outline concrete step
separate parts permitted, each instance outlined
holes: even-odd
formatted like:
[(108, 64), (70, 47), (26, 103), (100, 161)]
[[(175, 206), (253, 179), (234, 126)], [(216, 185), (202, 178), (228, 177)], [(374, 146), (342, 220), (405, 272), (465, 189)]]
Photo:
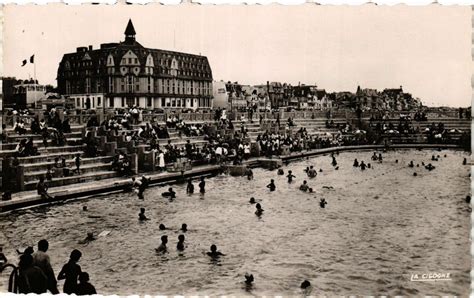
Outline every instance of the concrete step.
[[(41, 140), (43, 139), (41, 135), (37, 134), (32, 134), (31, 133), (22, 135), (14, 134), (8, 135), (8, 141), (9, 143), (18, 142), (23, 139), (26, 139), (33, 138), (33, 140)], [(73, 132), (64, 134), (64, 135), (67, 139), (72, 138), (81, 138), (82, 136), (82, 132), (80, 131), (76, 132)]]
[[(82, 129), (86, 126), (84, 125), (71, 125), (71, 132), (82, 132)], [(16, 134), (16, 133), (13, 128), (14, 127), (8, 127), (4, 130), (9, 134)], [(28, 134), (32, 134), (31, 133), (30, 125), (25, 125), (25, 129), (26, 129)]]
[(65, 160), (74, 159), (77, 154), (81, 154), (81, 157), (84, 152), (81, 150), (82, 151), (67, 152), (63, 152), (49, 153), (36, 156), (23, 157), (19, 157), (18, 159), (21, 165), (22, 164), (31, 164), (43, 162), (47, 162), (53, 160), (57, 157), (61, 158), (63, 157), (67, 159)]
[[(46, 147), (38, 148), (39, 156), (48, 154), (53, 153), (60, 153), (75, 152), (80, 151), (82, 154), (83, 148), (84, 150), (85, 145), (65, 145), (67, 146), (55, 147)], [(13, 157), (15, 153), (15, 150), (1, 150), (0, 153), (0, 158), (9, 157), (7, 156)]]
[[(90, 163), (92, 164), (81, 165), (80, 169), (81, 175), (85, 175), (91, 173), (98, 172), (111, 171), (111, 163)], [(44, 168), (44, 169), (36, 171), (30, 172), (25, 173), (24, 178), (25, 176), (25, 183), (32, 181), (39, 181), (40, 177), (45, 176), (47, 169), (48, 168)], [(53, 173), (53, 181), (59, 178), (64, 178), (63, 172), (63, 168), (56, 168), (52, 169)], [(79, 176), (75, 170), (76, 169), (75, 164), (68, 168), (70, 172), (70, 176)], [(50, 182), (52, 181), (47, 181)]]
[[(2, 143), (0, 147), (1, 147), (1, 150), (14, 150), (19, 142), (14, 142), (16, 143)], [(82, 142), (82, 138), (67, 138), (67, 145), (73, 146), (78, 144), (78, 142)], [(46, 148), (44, 145), (42, 140), (34, 140), (33, 142), (35, 147), (39, 148), (38, 149), (42, 148)], [(53, 147), (53, 144), (52, 140), (48, 140), (48, 143), (49, 147)]]
[[(57, 178), (52, 181), (48, 181), (47, 184), (50, 187), (54, 187), (72, 184), (79, 183), (94, 181), (118, 177), (120, 175), (114, 171), (99, 171), (97, 172), (88, 173), (69, 177)], [(25, 183), (25, 190), (32, 190), (36, 189), (36, 185), (39, 180), (33, 180)]]
[[(53, 159), (45, 161), (41, 161), (34, 163), (29, 163), (23, 164), (23, 165), (25, 169), (25, 173), (30, 172), (44, 170), (45, 173), (48, 165), (49, 165), (54, 169), (58, 169), (53, 167), (54, 163), (54, 157)], [(85, 158), (81, 158), (81, 165), (95, 164), (100, 163), (111, 163), (113, 159), (113, 157), (109, 156), (98, 156), (100, 157)], [(73, 158), (69, 159), (66, 159), (66, 165), (70, 167), (75, 167), (75, 162)], [(59, 168), (60, 171), (63, 168)], [(22, 163), (21, 160), (20, 163)]]

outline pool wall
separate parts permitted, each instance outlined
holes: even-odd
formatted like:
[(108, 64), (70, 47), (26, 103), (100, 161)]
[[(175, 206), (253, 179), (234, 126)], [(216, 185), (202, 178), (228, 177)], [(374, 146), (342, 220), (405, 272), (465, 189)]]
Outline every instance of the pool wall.
[[(53, 190), (49, 193), (55, 198), (49, 200), (41, 198), (35, 191), (31, 191), (16, 193), (12, 199), (8, 201), (0, 201), (0, 213), (38, 205), (60, 203), (66, 200), (85, 198), (98, 195), (103, 195), (117, 192), (121, 192), (130, 188), (131, 184), (130, 178), (123, 178), (119, 179), (108, 179), (87, 183), (81, 183), (69, 186), (65, 189), (57, 190)], [(287, 162), (315, 156), (348, 151), (382, 150), (383, 149), (457, 149), (461, 150), (460, 146), (447, 144), (396, 144), (388, 146), (380, 145), (341, 146), (300, 152), (274, 158)], [(190, 178), (214, 176), (222, 172), (222, 167), (218, 165), (206, 165), (197, 167), (183, 173), (143, 173), (150, 179), (150, 185), (170, 184), (181, 183)], [(259, 167), (264, 158), (253, 158), (243, 162), (250, 167)]]

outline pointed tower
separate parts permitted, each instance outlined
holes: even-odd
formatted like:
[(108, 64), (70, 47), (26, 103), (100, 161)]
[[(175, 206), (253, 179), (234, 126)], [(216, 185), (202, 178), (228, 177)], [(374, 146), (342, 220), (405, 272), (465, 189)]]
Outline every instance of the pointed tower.
[(135, 37), (136, 33), (132, 22), (130, 18), (126, 28), (125, 33), (124, 31), (125, 37), (125, 43), (132, 44), (135, 42)]

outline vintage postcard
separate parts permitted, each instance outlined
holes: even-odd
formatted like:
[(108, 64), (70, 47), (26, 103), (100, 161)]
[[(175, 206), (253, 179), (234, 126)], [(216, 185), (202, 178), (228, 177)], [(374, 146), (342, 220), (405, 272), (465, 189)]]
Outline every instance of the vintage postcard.
[(0, 293), (101, 295), (270, 296), (342, 295), (469, 296), (471, 281), (471, 146), (472, 8), (468, 6), (379, 6), (371, 4), (358, 6), (300, 5), (161, 5), (157, 3), (145, 5), (3, 5), (2, 75), (0, 215)]

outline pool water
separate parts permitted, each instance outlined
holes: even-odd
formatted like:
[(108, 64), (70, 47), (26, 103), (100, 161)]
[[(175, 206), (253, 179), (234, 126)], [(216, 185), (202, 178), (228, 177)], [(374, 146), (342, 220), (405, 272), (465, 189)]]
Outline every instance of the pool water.
[[(249, 181), (244, 177), (220, 176), (206, 180), (206, 195), (186, 195), (186, 185), (174, 186), (178, 197), (172, 202), (160, 196), (168, 187), (154, 187), (145, 191), (145, 201), (138, 200), (134, 193), (121, 193), (47, 207), (40, 207), (0, 215), (0, 229), (7, 241), (3, 250), (13, 259), (13, 249), (33, 245), (42, 238), (48, 239), (53, 267), (57, 275), (74, 247), (84, 254), (79, 264), (89, 275), (99, 294), (274, 295), (298, 295), (303, 293), (299, 286), (304, 279), (311, 281), (313, 295), (385, 294), (390, 295), (469, 295), (471, 261), (470, 252), (470, 206), (463, 200), (470, 192), (470, 166), (462, 166), (462, 160), (469, 154), (459, 151), (423, 151), (407, 150), (384, 153), (384, 163), (370, 161), (372, 152), (347, 152), (337, 156), (339, 170), (333, 169), (329, 155), (291, 163), (284, 167), (285, 172), (291, 169), (296, 177), (292, 184), (287, 183), (285, 176), (278, 176), (276, 171), (254, 169), (254, 180)], [(411, 273), (450, 272), (452, 281), (410, 282)], [(181, 223), (187, 223), (186, 248), (181, 254), (175, 249)], [(90, 230), (97, 235), (104, 230), (111, 233), (88, 244), (78, 244)], [(160, 255), (155, 252), (162, 235), (169, 235), (168, 254)], [(214, 243), (225, 256), (214, 262), (205, 254)], [(308, 179), (303, 170), (310, 165), (324, 169), (315, 179)], [(247, 203), (253, 195), (266, 211), (260, 219), (255, 214), (255, 206)], [(364, 171), (352, 167), (354, 158), (372, 163), (373, 167)], [(243, 281), (245, 272), (254, 274), (255, 282), (251, 289), (245, 287)], [(137, 220), (140, 207), (145, 207), (149, 221), (141, 223)], [(297, 189), (304, 179), (315, 193), (303, 193)], [(5, 290), (9, 272), (0, 274), (0, 287)], [(430, 172), (421, 166), (421, 161), (433, 163), (437, 168)], [(271, 193), (265, 187), (273, 177), (278, 188)], [(325, 198), (328, 203), (325, 209), (320, 209), (319, 198)], [(432, 153), (441, 156), (440, 161), (430, 162)], [(408, 168), (410, 160), (420, 164), (419, 168)], [(165, 224), (170, 230), (159, 231), (159, 223)], [(82, 205), (87, 205), (90, 211), (82, 211)]]

